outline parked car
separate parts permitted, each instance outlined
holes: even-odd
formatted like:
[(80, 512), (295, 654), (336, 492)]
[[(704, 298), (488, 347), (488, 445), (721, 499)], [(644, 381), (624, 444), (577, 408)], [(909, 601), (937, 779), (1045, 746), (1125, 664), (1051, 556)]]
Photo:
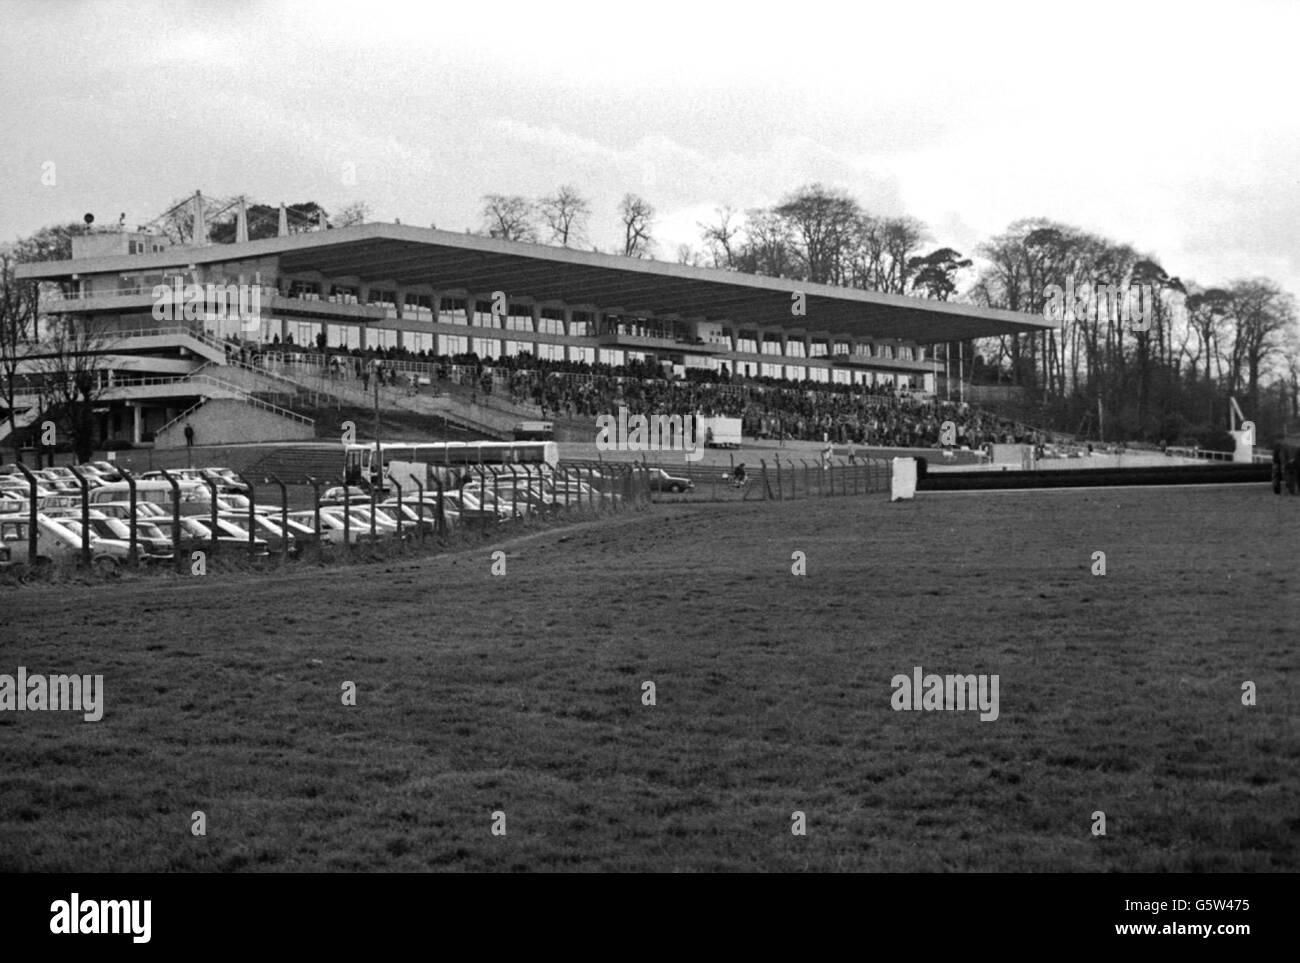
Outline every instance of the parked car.
[[(202, 550), (212, 542), (211, 518), (199, 516), (182, 516), (180, 520), (180, 545), (183, 552), (188, 553), (195, 550)], [(247, 551), (250, 540), (248, 531), (229, 521), (219, 517), (217, 521), (217, 543), (219, 547), (233, 548)], [(253, 555), (261, 557), (269, 555), (267, 540), (253, 536)], [(156, 520), (157, 527), (170, 540), (173, 536), (173, 526), (171, 517)]]
[(693, 490), (695, 486), (692, 480), (683, 477), (671, 476), (661, 468), (650, 469), (648, 478), (650, 492), (662, 492), (681, 493)]
[(427, 534), (435, 532), (437, 527), (436, 518), (436, 510), (425, 505), (422, 518), (417, 507), (419, 503), (411, 504), (404, 499), (400, 509), (395, 500), (386, 501), (378, 505), (377, 509), (387, 517), (395, 520), (401, 515), (403, 535), (417, 535), (422, 530)]
[[(390, 535), (395, 534), (397, 530), (397, 525), (395, 517), (389, 515), (383, 511), (377, 508), (374, 516), (375, 524), (375, 530), (377, 534)], [(350, 508), (354, 519), (360, 519), (362, 524), (369, 531), (371, 518), (371, 511), (369, 506), (356, 505)], [(341, 512), (342, 508), (327, 510), (335, 510)]]
[(99, 473), (100, 478), (105, 482), (112, 482), (121, 481), (122, 477), (118, 468), (114, 463), (101, 460), (94, 460), (86, 463), (80, 467), (93, 470)]
[[(242, 512), (246, 518), (250, 507), (250, 502), (246, 495), (232, 492), (223, 495), (218, 498), (219, 511), (226, 511), (234, 513)], [(257, 504), (252, 506), (255, 514), (264, 514), (279, 515), (282, 509), (280, 505), (264, 504)]]
[[(151, 519), (171, 517), (169, 507), (146, 501), (137, 501), (136, 510), (136, 519)], [(130, 516), (130, 502), (105, 502), (95, 503), (92, 510), (99, 511), (108, 517), (129, 520)], [(80, 511), (79, 506), (72, 511), (72, 517), (80, 517)]]
[(368, 491), (357, 486), (338, 486), (325, 489), (321, 501), (322, 506), (331, 505), (354, 504), (369, 504), (371, 498)]
[[(91, 519), (89, 532), (92, 564), (102, 568), (115, 568), (128, 562), (130, 557), (129, 530), (125, 534), (111, 523), (125, 528), (124, 523), (114, 519)], [(137, 558), (143, 564), (152, 564), (173, 559), (172, 546), (157, 532), (153, 538), (142, 537), (137, 530)], [(76, 554), (81, 551), (83, 543), (83, 532), (80, 520), (65, 517), (53, 518), (42, 515), (55, 527), (70, 535)]]
[(226, 468), (210, 467), (199, 470), (199, 478), (209, 478), (217, 484), (219, 491), (230, 493), (246, 494), (249, 490), (247, 483), (240, 479), (232, 469)]
[[(78, 556), (82, 549), (82, 543), (79, 533), (75, 533), (42, 513), (37, 515), (37, 564), (45, 564), (57, 559)], [(20, 518), (14, 517), (0, 517), (0, 541), (8, 546), (13, 560), (26, 559), (28, 555), (30, 520), (25, 515)], [(92, 564), (116, 568), (118, 563), (111, 553), (99, 546), (92, 540)]]
[[(345, 530), (342, 508), (329, 511), (322, 509), (320, 516), (322, 537), (328, 536), (329, 540), (343, 543), (346, 530), (349, 544), (356, 544), (371, 541), (368, 521), (364, 521), (354, 515), (350, 516), (349, 528)], [(309, 510), (290, 513), (290, 519), (310, 527), (314, 533), (314, 512)]]
[[(274, 515), (253, 515), (253, 530), (256, 537), (264, 539), (271, 554), (281, 554), (287, 537), (288, 545), (288, 554), (292, 557), (296, 557), (301, 553), (302, 545), (316, 541), (314, 529), (291, 519), (287, 522), (287, 530), (281, 517), (278, 513)], [(219, 515), (219, 519), (224, 520), (236, 525), (248, 526), (248, 513), (230, 513)], [(322, 531), (322, 540), (327, 542), (331, 539), (328, 533)]]

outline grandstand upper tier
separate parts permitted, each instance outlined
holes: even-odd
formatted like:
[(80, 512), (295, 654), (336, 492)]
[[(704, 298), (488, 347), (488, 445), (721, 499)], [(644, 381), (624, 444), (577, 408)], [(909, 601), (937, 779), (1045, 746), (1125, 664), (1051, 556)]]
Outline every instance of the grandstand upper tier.
[(197, 383), (192, 397), (179, 397), (177, 366), (224, 365), (230, 343), (389, 352), (429, 359), (472, 354), (485, 361), (529, 354), (544, 361), (611, 366), (651, 362), (670, 377), (705, 374), (934, 391), (933, 343), (1055, 328), (1054, 323), (1033, 315), (394, 224), (373, 223), (227, 244), (171, 245), (158, 234), (102, 230), (73, 238), (73, 259), (22, 264), (17, 277), (57, 283), (60, 291), (44, 300), (44, 312), (84, 324), (94, 335), (80, 342), (85, 350), (110, 355), (138, 381), (165, 375), (170, 381), (155, 399), (141, 383), (131, 397), (107, 402), (134, 408), (133, 440), (138, 443), (209, 395)]

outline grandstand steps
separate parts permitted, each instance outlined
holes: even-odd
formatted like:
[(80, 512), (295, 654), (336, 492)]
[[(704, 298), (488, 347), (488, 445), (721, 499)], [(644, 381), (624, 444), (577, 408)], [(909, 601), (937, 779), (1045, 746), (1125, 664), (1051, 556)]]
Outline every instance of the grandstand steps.
[(250, 461), (244, 469), (235, 469), (255, 480), (275, 475), (288, 484), (301, 483), (308, 476), (314, 477), (323, 484), (327, 481), (341, 479), (343, 471), (344, 448), (340, 445), (335, 447), (313, 446), (294, 446), (278, 447), (268, 451), (261, 449), (254, 461)]
[[(471, 440), (480, 439), (480, 435), (442, 417), (426, 415), (398, 409), (381, 409), (379, 434), (384, 441), (421, 441), (426, 442)], [(355, 437), (359, 440), (371, 439), (375, 432), (373, 407), (367, 408), (349, 404), (338, 404), (328, 407), (303, 409), (316, 419), (316, 437), (323, 439), (338, 440), (342, 438), (345, 423), (352, 422)]]
[[(427, 388), (412, 395), (404, 384), (365, 387), (363, 380), (322, 374), (316, 367), (298, 371), (288, 366), (279, 372), (272, 373), (245, 366), (244, 379), (249, 380), (260, 378), (260, 389), (275, 392), (293, 389), (298, 392), (298, 400), (294, 407), (322, 412), (346, 408), (373, 412), (377, 400), (381, 413), (424, 416), (428, 430), (448, 434), (459, 432), (470, 437), (505, 439), (513, 437), (513, 428), (520, 421), (537, 416), (529, 409), (515, 405), (507, 400), (482, 398), (475, 404), (470, 389), (441, 382), (436, 389)], [(448, 390), (453, 387), (464, 392)], [(443, 393), (430, 393), (432, 389)]]

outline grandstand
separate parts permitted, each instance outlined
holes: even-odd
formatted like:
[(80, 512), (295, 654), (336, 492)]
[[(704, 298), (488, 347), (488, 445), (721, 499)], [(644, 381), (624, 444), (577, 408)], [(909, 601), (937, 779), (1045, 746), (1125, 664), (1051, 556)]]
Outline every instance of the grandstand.
[[(581, 432), (592, 405), (624, 397), (674, 408), (702, 403), (746, 412), (748, 433), (892, 444), (928, 444), (937, 424), (933, 401), (936, 374), (932, 343), (1052, 328), (1052, 322), (1018, 313), (390, 224), (372, 224), (291, 234), (283, 218), (279, 237), (223, 243), (180, 244), (148, 231), (91, 231), (73, 238), (73, 259), (20, 265), (17, 277), (49, 283), (46, 318), (73, 320), (83, 333), (81, 350), (95, 356), (100, 436), (108, 443), (178, 447), (188, 424), (202, 444), (301, 441), (334, 433), (323, 412), (374, 408), (421, 418), (445, 432), (504, 438), (520, 420), (555, 417), (562, 436)], [(36, 420), (51, 348), (36, 341), (21, 366), (28, 424)]]

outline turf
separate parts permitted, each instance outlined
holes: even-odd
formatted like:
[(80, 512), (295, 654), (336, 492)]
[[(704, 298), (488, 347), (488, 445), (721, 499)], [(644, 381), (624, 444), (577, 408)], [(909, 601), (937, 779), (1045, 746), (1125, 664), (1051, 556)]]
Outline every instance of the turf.
[[(0, 712), (0, 870), (83, 871), (342, 870), (864, 870), (1295, 871), (1300, 743), (1292, 699), (1297, 667), (1296, 503), (1255, 487), (935, 494), (893, 505), (878, 496), (777, 503), (670, 505), (504, 544), (506, 575), (491, 575), (491, 546), (451, 555), (353, 568), (0, 591), (0, 671), (103, 673), (107, 708), (97, 724), (68, 712)], [(890, 679), (920, 664), (926, 672), (999, 674), (1000, 718), (982, 723), (975, 712), (894, 712)], [(207, 836), (190, 834), (193, 811), (206, 813)], [(807, 836), (790, 833), (793, 811), (806, 813)], [(357, 706), (342, 706), (343, 682), (356, 682)], [(806, 576), (791, 575), (793, 551), (806, 553)], [(1243, 706), (1241, 684), (1255, 682), (1258, 705)], [(654, 681), (657, 705), (642, 705), (642, 682)], [(492, 835), (493, 811), (505, 812), (505, 835)], [(1106, 836), (1091, 833), (1096, 810), (1105, 812)], [(1106, 553), (1106, 576), (1091, 574), (1097, 551)]]

